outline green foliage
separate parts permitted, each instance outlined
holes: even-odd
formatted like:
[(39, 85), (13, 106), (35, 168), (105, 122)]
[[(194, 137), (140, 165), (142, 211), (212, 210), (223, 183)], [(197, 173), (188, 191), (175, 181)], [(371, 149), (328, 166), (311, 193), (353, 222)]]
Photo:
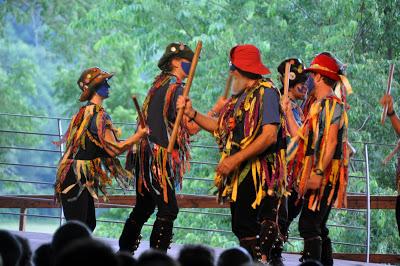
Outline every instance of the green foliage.
[[(349, 97), (350, 109), (350, 139), (358, 149), (357, 160), (365, 160), (364, 147), (361, 142), (395, 143), (395, 136), (388, 122), (383, 128), (379, 123), (381, 108), (377, 103), (385, 89), (389, 63), (393, 62), (399, 65), (400, 48), (400, 33), (397, 29), (400, 23), (400, 0), (379, 1), (367, 0), (347, 1), (285, 0), (255, 1), (232, 0), (166, 1), (148, 0), (144, 1), (100, 0), (95, 2), (75, 0), (36, 1), (0, 1), (0, 93), (0, 112), (57, 115), (70, 115), (77, 110), (80, 91), (75, 83), (81, 71), (87, 67), (98, 66), (117, 73), (111, 82), (111, 95), (105, 104), (114, 121), (124, 121), (133, 122), (136, 117), (130, 97), (134, 93), (143, 101), (149, 87), (158, 71), (156, 64), (166, 45), (173, 41), (182, 41), (194, 48), (198, 40), (203, 40), (203, 50), (190, 94), (196, 107), (203, 112), (208, 111), (222, 92), (228, 71), (228, 57), (230, 48), (238, 43), (253, 43), (261, 49), (263, 60), (272, 71), (272, 77), (280, 87), (275, 68), (283, 59), (293, 56), (300, 57), (308, 63), (318, 52), (331, 51), (347, 64), (348, 77), (355, 93)], [(180, 243), (202, 243), (224, 247), (236, 245), (236, 240), (231, 233), (221, 232), (208, 233), (186, 228), (208, 228), (230, 231), (230, 215), (220, 217), (208, 214), (190, 213), (182, 211), (177, 220), (176, 240)], [(372, 213), (372, 252), (400, 253), (393, 212), (376, 211)], [(369, 146), (371, 194), (394, 194), (394, 164), (383, 167), (381, 161), (390, 151), (391, 147), (379, 146)], [(211, 195), (214, 164), (208, 165), (193, 163), (191, 172), (184, 181), (183, 193)], [(332, 239), (353, 244), (355, 238), (362, 244), (367, 234), (361, 229), (345, 229), (341, 227), (331, 227)], [(331, 223), (365, 227), (365, 214), (342, 211), (333, 211)], [(193, 147), (192, 157), (194, 161), (218, 162), (218, 150)], [(0, 124), (27, 131), (47, 128), (29, 120), (16, 123), (11, 119), (0, 116)], [(100, 223), (95, 234), (117, 238), (121, 230), (121, 223), (110, 224)], [(7, 137), (2, 133), (0, 145), (25, 144), (40, 144), (40, 140), (22, 137)], [(101, 219), (124, 220), (130, 210), (111, 209), (100, 214)], [(365, 178), (350, 178), (349, 192), (365, 192)], [(203, 132), (193, 138), (193, 145), (215, 145), (213, 138)], [(352, 176), (365, 177), (365, 162), (353, 162)], [(363, 247), (351, 247), (347, 245), (335, 245), (336, 251), (364, 251)], [(400, 74), (396, 69), (393, 86), (393, 94), (397, 100)], [(301, 250), (301, 242), (293, 241), (286, 249), (297, 251)], [(123, 127), (125, 137), (133, 132), (133, 125)], [(229, 215), (229, 210), (200, 210), (204, 212), (221, 212)], [(148, 238), (151, 226), (144, 228), (145, 238)], [(293, 223), (293, 236), (299, 236)], [(8, 158), (15, 159), (20, 157), (8, 154)], [(6, 155), (0, 149), (0, 160)], [(44, 159), (34, 158), (38, 162)]]

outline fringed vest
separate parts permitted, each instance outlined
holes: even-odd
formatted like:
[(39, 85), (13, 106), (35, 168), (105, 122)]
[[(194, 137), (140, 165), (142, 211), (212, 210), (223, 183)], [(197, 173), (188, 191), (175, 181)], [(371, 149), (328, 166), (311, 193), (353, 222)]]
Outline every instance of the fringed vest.
[[(60, 193), (67, 194), (74, 186), (79, 186), (79, 190), (77, 194), (71, 197), (70, 201), (75, 201), (86, 188), (94, 199), (98, 200), (98, 190), (100, 190), (104, 196), (104, 200), (107, 200), (107, 195), (106, 186), (112, 184), (112, 177), (116, 180), (120, 187), (127, 190), (129, 186), (129, 181), (133, 178), (132, 174), (124, 169), (117, 158), (111, 158), (103, 148), (106, 147), (117, 154), (117, 151), (113, 143), (110, 143), (105, 140), (105, 133), (106, 129), (111, 129), (116, 137), (120, 134), (113, 126), (103, 107), (92, 104), (81, 107), (78, 113), (74, 115), (62, 140), (56, 144), (60, 145), (66, 141), (66, 150), (58, 164), (55, 188), (56, 193)], [(68, 174), (71, 174), (72, 169), (75, 176), (76, 182), (64, 188), (63, 184)], [(96, 117), (97, 134), (92, 134), (89, 129), (93, 118)]]
[[(222, 110), (218, 122), (218, 129), (214, 132), (221, 154), (221, 161), (225, 158), (245, 148), (257, 138), (262, 133), (262, 123), (263, 107), (263, 96), (265, 90), (275, 90), (279, 93), (273, 86), (273, 82), (267, 79), (261, 79), (253, 87), (246, 89), (243, 93), (244, 100), (237, 107), (237, 102), (240, 97), (232, 97)], [(255, 209), (267, 193), (270, 195), (274, 194), (281, 195), (285, 194), (287, 185), (286, 174), (285, 149), (279, 149), (277, 143), (267, 148), (267, 150), (255, 157), (246, 161), (236, 170), (229, 177), (225, 178), (217, 174), (215, 177), (215, 185), (218, 190), (218, 202), (231, 201), (235, 202), (237, 198), (238, 187), (245, 178), (253, 178), (256, 194), (256, 198), (252, 205)]]
[[(138, 185), (137, 189), (140, 194), (142, 191), (142, 184), (147, 190), (151, 186), (153, 190), (163, 195), (164, 202), (168, 203), (167, 186), (178, 190), (182, 188), (182, 182), (184, 174), (190, 170), (190, 152), (189, 145), (190, 143), (188, 129), (182, 120), (176, 141), (175, 148), (171, 154), (168, 154), (167, 147), (161, 146), (159, 143), (149, 142), (151, 147), (148, 147), (147, 141), (143, 140), (136, 146), (136, 155), (128, 154), (127, 164), (129, 160), (129, 155), (135, 158), (133, 163), (136, 170), (136, 175), (138, 179)], [(163, 107), (161, 105), (164, 124), (168, 140), (173, 130), (174, 122), (167, 117), (170, 110), (171, 104), (175, 104), (172, 101), (176, 91), (182, 84), (174, 81), (175, 77), (165, 73), (161, 73), (155, 80), (147, 95), (143, 105), (143, 114), (146, 121), (150, 119), (148, 111), (149, 105), (156, 91), (165, 86), (168, 86), (165, 94)], [(149, 182), (143, 177), (148, 174), (149, 176)], [(153, 186), (153, 182), (156, 182), (160, 188)]]
[(326, 150), (327, 142), (327, 137), (332, 121), (334, 112), (336, 105), (341, 105), (343, 111), (340, 117), (338, 136), (338, 141), (333, 159), (325, 169), (321, 187), (315, 191), (310, 191), (309, 205), (307, 207), (311, 210), (319, 210), (321, 201), (326, 187), (330, 185), (332, 188), (328, 197), (327, 204), (331, 204), (335, 194), (338, 194), (334, 205), (337, 209), (346, 205), (346, 191), (348, 180), (348, 168), (349, 158), (347, 158), (347, 137), (348, 119), (345, 107), (341, 100), (335, 96), (329, 96), (321, 101), (314, 101), (310, 108), (305, 121), (299, 130), (297, 136), (293, 138), (288, 148), (289, 173), (295, 180), (295, 186), (298, 191), (299, 197), (303, 197), (307, 191), (306, 190), (307, 182), (311, 174), (313, 169), (321, 169), (322, 160)]

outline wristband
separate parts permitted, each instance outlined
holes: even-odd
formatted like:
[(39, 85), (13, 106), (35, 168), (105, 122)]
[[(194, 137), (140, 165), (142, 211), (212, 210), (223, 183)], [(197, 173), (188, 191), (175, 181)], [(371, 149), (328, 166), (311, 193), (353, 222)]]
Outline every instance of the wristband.
[(215, 111), (211, 110), (210, 111), (211, 117), (218, 117), (219, 115), (219, 113)]
[(189, 123), (190, 122), (194, 121), (197, 115), (197, 111), (196, 110), (193, 117), (189, 119)]
[(391, 117), (391, 116), (395, 115), (395, 111), (393, 110), (391, 113), (387, 112), (387, 116)]

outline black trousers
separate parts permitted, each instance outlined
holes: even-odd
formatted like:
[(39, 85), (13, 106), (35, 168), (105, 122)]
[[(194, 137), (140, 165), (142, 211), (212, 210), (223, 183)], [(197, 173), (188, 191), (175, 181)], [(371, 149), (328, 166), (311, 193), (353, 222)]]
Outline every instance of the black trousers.
[(286, 197), (282, 197), (281, 202), (278, 213), (279, 213), (278, 223), (280, 230), (280, 231), (286, 238), (288, 235), (289, 228), (294, 219), (300, 214), (302, 207), (302, 199), (298, 200), (298, 194), (297, 192), (293, 190), (290, 196)]
[[(176, 197), (175, 190), (168, 185), (165, 189), (167, 189), (168, 203), (164, 202), (163, 193), (159, 183), (155, 180), (150, 178), (150, 173), (146, 172), (144, 177), (147, 184), (147, 189), (144, 184), (139, 184), (139, 178), (136, 177), (136, 204), (129, 216), (129, 217), (135, 221), (139, 224), (144, 224), (154, 212), (157, 205), (158, 210), (157, 217), (165, 220), (173, 222), (177, 217), (179, 210), (177, 203)], [(144, 169), (149, 169), (147, 164), (148, 160), (146, 160), (142, 163), (144, 163)], [(139, 186), (141, 186), (141, 193), (138, 192)], [(140, 171), (136, 171), (137, 174)]]
[(310, 194), (306, 193), (304, 200), (303, 208), (299, 220), (299, 228), (300, 236), (305, 239), (313, 238), (318, 237), (324, 238), (328, 236), (329, 231), (326, 225), (333, 204), (337, 196), (337, 192), (339, 185), (338, 183), (331, 202), (328, 206), (327, 201), (330, 193), (332, 189), (332, 185), (328, 184), (325, 189), (320, 205), (320, 209), (315, 211), (309, 210), (308, 206)]
[[(90, 194), (87, 189), (84, 189), (80, 196), (79, 196), (77, 200), (72, 201), (68, 200), (76, 196), (79, 190), (79, 186), (77, 185), (66, 194), (61, 194), (61, 201), (64, 214), (67, 221), (74, 220), (80, 221), (85, 224), (86, 224), (93, 232), (96, 226), (96, 220), (95, 207), (93, 198)], [(62, 190), (72, 184), (76, 182), (75, 175), (71, 167), (61, 188)]]
[(250, 173), (249, 175), (247, 175), (239, 186), (237, 196), (236, 202), (231, 202), (230, 207), (232, 219), (231, 223), (232, 231), (238, 239), (249, 237), (254, 237), (259, 235), (261, 227), (260, 226), (260, 222), (267, 219), (274, 221), (276, 220), (278, 202), (279, 204), (279, 199), (275, 197), (267, 196), (263, 199), (260, 205), (253, 209), (251, 205), (256, 200), (256, 193), (253, 182), (253, 178)]

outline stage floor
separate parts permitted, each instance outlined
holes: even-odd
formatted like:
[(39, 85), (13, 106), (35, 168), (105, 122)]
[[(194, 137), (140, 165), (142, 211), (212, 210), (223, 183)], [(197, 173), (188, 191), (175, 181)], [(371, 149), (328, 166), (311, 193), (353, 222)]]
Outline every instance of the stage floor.
[[(26, 238), (29, 240), (31, 247), (33, 251), (37, 249), (42, 244), (50, 242), (52, 238), (52, 234), (32, 232), (11, 231), (15, 234), (17, 234)], [(292, 266), (299, 265), (299, 255), (289, 254), (284, 254), (285, 261), (285, 265)], [(381, 265), (383, 264), (366, 263), (351, 261), (339, 260), (335, 260), (334, 264), (337, 265), (349, 266), (364, 265)], [(171, 248), (167, 253), (176, 258), (182, 245), (176, 244), (172, 244)], [(118, 240), (105, 238), (100, 238), (100, 240), (108, 243), (116, 252), (118, 249)], [(135, 257), (139, 256), (141, 253), (149, 248), (149, 241), (141, 241), (139, 248), (135, 255)], [(220, 253), (224, 250), (221, 248), (214, 248), (216, 258)]]

